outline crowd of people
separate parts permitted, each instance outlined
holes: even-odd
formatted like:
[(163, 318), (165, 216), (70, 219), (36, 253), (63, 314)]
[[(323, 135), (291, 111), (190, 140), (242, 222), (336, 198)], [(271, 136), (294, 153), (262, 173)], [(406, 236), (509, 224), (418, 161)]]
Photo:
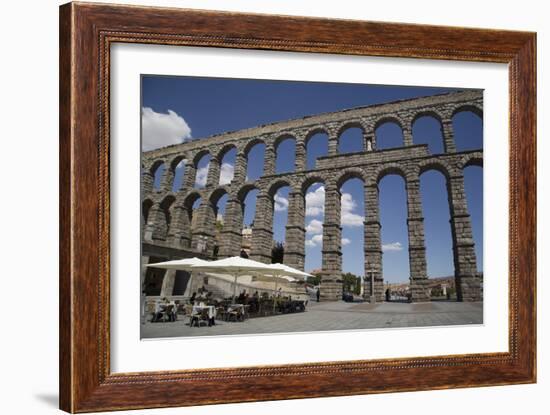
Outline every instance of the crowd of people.
[(293, 299), (291, 295), (284, 295), (280, 287), (277, 291), (270, 295), (266, 292), (262, 292), (260, 295), (258, 291), (256, 291), (250, 296), (244, 288), (236, 298), (236, 303), (248, 306), (249, 312), (251, 314), (258, 314), (263, 315), (277, 313), (286, 313), (300, 311), (304, 311), (308, 301)]
[(207, 289), (203, 286), (198, 289), (198, 293), (193, 291), (192, 295), (189, 300), (190, 304), (201, 303), (208, 303), (214, 301), (213, 294), (212, 292), (207, 290)]
[(174, 301), (169, 301), (165, 296), (159, 301), (155, 302), (154, 311), (152, 317), (151, 322), (163, 322), (167, 321), (172, 322), (177, 320), (177, 314), (178, 304)]
[(184, 312), (184, 308), (186, 304), (193, 306), (214, 306), (217, 310), (226, 309), (234, 304), (243, 305), (246, 309), (248, 315), (257, 316), (264, 316), (276, 313), (287, 313), (300, 311), (304, 311), (308, 301), (294, 299), (289, 295), (285, 295), (280, 288), (271, 295), (266, 292), (259, 293), (257, 290), (251, 296), (244, 288), (236, 297), (220, 298), (214, 297), (213, 292), (207, 290), (203, 285), (195, 292), (189, 298), (188, 302), (176, 300), (177, 301), (170, 301), (165, 297), (155, 303), (155, 307), (151, 321), (154, 322), (169, 322), (176, 321), (178, 312)]

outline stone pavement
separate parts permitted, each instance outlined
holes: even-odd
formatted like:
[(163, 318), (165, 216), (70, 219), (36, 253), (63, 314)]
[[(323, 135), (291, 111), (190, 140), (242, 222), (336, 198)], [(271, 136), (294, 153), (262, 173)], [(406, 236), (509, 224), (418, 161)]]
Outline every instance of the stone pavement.
[(257, 334), (293, 332), (347, 330), (385, 328), (441, 326), (475, 324), (483, 324), (483, 302), (455, 302), (403, 303), (348, 303), (340, 302), (309, 302), (306, 312), (248, 319), (244, 322), (231, 322), (217, 321), (215, 326), (189, 327), (187, 318), (180, 316), (178, 321), (171, 323), (152, 323), (148, 322), (141, 326), (142, 338), (230, 335)]

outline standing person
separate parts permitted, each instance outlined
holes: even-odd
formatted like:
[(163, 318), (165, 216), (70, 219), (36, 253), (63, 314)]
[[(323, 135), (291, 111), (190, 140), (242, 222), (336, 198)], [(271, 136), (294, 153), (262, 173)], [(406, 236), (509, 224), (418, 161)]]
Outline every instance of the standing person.
[(151, 322), (159, 322), (162, 317), (162, 312), (161, 301), (155, 301), (155, 306), (153, 316), (151, 320)]
[(240, 292), (238, 298), (237, 296), (237, 300), (236, 303), (241, 304), (243, 304), (244, 300), (245, 292), (245, 290), (244, 290)]
[(316, 296), (317, 302), (320, 302), (320, 288), (318, 287), (316, 291)]

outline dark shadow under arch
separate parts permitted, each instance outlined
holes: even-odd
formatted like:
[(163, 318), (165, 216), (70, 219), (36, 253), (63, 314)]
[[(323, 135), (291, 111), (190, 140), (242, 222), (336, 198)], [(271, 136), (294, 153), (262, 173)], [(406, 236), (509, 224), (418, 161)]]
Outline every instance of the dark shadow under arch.
[(154, 203), (153, 202), (151, 199), (145, 199), (142, 203), (142, 214), (143, 224), (147, 224), (149, 217), (150, 210)]

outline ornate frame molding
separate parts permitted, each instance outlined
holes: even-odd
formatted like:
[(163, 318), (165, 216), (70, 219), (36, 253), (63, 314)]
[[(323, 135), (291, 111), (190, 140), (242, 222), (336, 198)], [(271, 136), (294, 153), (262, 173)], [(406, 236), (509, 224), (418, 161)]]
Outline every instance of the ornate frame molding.
[[(69, 412), (83, 412), (328, 396), (526, 383), (536, 382), (536, 33), (310, 18), (244, 14), (178, 9), (70, 3), (60, 7), (60, 408)], [(136, 373), (110, 373), (109, 301), (109, 254), (109, 87), (110, 45), (118, 42), (288, 51), (508, 63), (510, 68), (510, 276), (509, 352), (416, 358), (294, 364), (290, 365)], [(192, 382), (201, 379), (200, 393), (192, 386)], [(332, 38), (335, 31), (339, 33), (338, 39)], [(354, 377), (340, 377), (353, 372)]]

